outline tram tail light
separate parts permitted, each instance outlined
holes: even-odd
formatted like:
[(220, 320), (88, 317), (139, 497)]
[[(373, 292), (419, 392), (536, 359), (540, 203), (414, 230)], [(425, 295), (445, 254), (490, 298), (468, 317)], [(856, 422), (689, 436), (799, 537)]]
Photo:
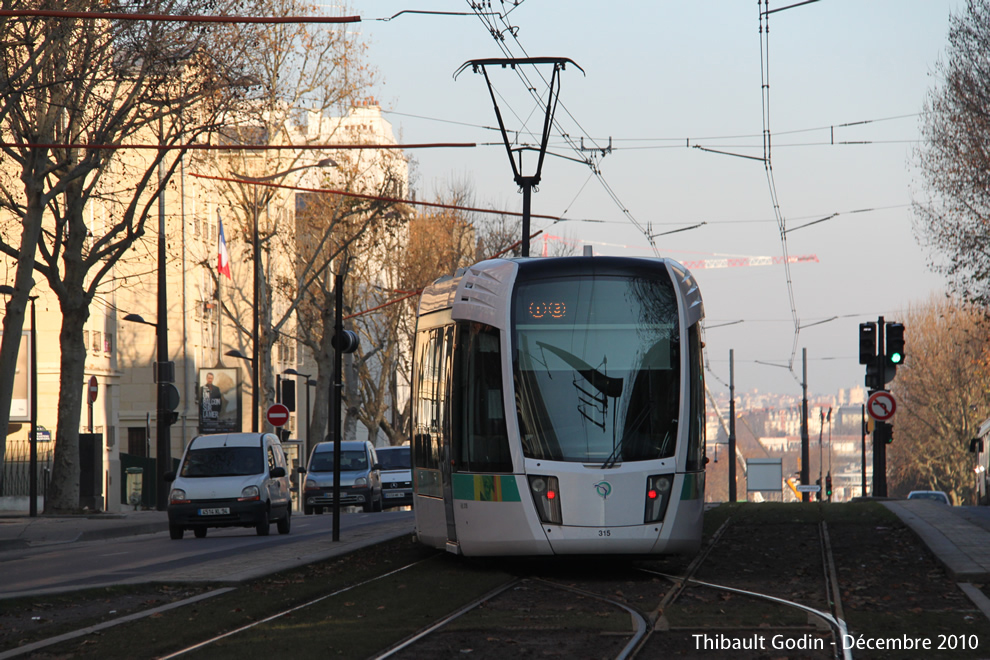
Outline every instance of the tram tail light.
[(670, 500), (674, 475), (668, 474), (664, 475), (655, 475), (648, 477), (646, 490), (644, 523), (650, 523), (663, 520), (667, 508)]
[(542, 522), (552, 524), (562, 524), (562, 517), (558, 478), (550, 476), (529, 475), (529, 482), (533, 499)]

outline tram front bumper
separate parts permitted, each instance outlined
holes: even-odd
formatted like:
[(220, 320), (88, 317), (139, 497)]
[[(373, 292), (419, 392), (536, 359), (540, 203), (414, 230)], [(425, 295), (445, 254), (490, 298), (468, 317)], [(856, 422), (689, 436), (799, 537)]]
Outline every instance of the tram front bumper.
[(647, 525), (608, 527), (583, 527), (548, 525), (542, 526), (554, 554), (652, 554), (663, 529), (662, 522)]

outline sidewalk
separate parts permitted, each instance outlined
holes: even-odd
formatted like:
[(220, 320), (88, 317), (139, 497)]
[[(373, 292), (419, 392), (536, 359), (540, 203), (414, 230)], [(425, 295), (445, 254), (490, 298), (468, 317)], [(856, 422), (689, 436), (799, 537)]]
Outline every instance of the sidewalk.
[(169, 531), (167, 513), (163, 511), (129, 511), (122, 513), (98, 513), (66, 516), (42, 515), (33, 518), (25, 514), (12, 513), (0, 515), (0, 551), (43, 545), (107, 539)]
[(913, 529), (954, 580), (961, 583), (970, 582), (983, 583), (990, 582), (990, 531), (965, 519), (956, 508), (925, 500), (897, 500), (881, 502), (907, 525)]

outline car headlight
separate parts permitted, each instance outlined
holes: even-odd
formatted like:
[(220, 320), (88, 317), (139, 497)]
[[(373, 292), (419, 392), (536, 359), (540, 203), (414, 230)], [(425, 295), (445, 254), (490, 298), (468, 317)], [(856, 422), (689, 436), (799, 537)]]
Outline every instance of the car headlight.
[(356, 487), (365, 487), (368, 485), (368, 481), (367, 477), (360, 477), (355, 479), (353, 485)]
[(307, 479), (305, 482), (305, 486), (304, 486), (306, 490), (314, 490), (318, 488), (317, 483), (312, 479)]
[(173, 504), (183, 504), (191, 502), (187, 497), (185, 491), (181, 489), (175, 489), (171, 490), (169, 497), (169, 502)]
[(245, 501), (260, 500), (260, 489), (256, 486), (253, 485), (245, 487), (242, 491), (239, 501)]

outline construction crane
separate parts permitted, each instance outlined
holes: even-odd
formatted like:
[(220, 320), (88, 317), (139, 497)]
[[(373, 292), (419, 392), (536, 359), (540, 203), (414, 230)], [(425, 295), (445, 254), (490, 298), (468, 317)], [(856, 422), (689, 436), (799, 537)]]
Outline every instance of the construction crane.
[[(713, 256), (713, 258), (687, 261), (680, 261), (682, 265), (692, 270), (738, 267), (768, 266), (797, 263), (819, 263), (818, 255), (812, 255), (768, 256), (737, 256), (725, 257)], [(577, 240), (550, 234), (543, 232), (542, 237), (542, 247), (541, 256), (545, 257), (549, 256), (549, 241), (556, 241), (576, 245), (595, 245), (633, 249), (646, 249), (637, 246), (582, 240)]]

